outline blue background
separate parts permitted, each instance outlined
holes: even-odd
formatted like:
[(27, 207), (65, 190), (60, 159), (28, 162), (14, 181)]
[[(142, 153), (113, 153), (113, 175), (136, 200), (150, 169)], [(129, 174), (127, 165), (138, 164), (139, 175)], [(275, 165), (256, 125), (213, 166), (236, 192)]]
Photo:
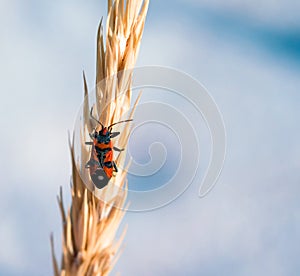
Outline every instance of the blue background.
[[(281, 275), (299, 275), (300, 213), (300, 173), (299, 121), (300, 115), (300, 4), (297, 0), (259, 1), (178, 0), (174, 1), (151, 1), (139, 58), (138, 65), (163, 65), (179, 69), (193, 76), (204, 84), (219, 106), (225, 121), (228, 141), (226, 162), (217, 185), (209, 195), (202, 199), (197, 198), (198, 183), (193, 183), (189, 190), (172, 204), (153, 212), (127, 214), (122, 225), (129, 224), (122, 255), (112, 275), (120, 271), (124, 275)], [(67, 196), (69, 192), (70, 162), (67, 141), (67, 129), (72, 129), (79, 105), (82, 101), (82, 69), (86, 70), (89, 86), (93, 87), (95, 72), (95, 37), (99, 20), (106, 12), (106, 1), (73, 1), (1, 0), (0, 5), (0, 66), (1, 102), (0, 172), (1, 180), (0, 205), (0, 275), (52, 275), (49, 235), (54, 230), (56, 250), (59, 254), (61, 235), (59, 212), (56, 202), (58, 187), (62, 185)]]

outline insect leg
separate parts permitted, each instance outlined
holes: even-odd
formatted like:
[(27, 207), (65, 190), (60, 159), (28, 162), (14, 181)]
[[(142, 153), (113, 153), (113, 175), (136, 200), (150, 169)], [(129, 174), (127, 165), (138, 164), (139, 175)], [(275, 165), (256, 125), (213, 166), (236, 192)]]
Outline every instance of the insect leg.
[(120, 152), (124, 151), (124, 149), (120, 149), (116, 147), (113, 147), (114, 150)]
[(119, 132), (112, 132), (110, 136), (110, 138), (113, 138), (119, 135), (121, 133)]
[(118, 169), (114, 161), (112, 161), (114, 169), (115, 169), (115, 172), (118, 172)]

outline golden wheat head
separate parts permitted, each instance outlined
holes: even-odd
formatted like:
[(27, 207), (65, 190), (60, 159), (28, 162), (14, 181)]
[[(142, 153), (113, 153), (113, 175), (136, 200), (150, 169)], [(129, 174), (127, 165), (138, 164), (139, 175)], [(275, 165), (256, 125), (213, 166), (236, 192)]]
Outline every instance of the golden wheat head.
[[(63, 230), (62, 235), (62, 257), (60, 267), (54, 253), (53, 239), (51, 235), (51, 242), (54, 276), (108, 275), (112, 269), (117, 259), (121, 242), (125, 234), (125, 229), (118, 241), (114, 240), (116, 233), (124, 214), (123, 208), (126, 200), (126, 189), (121, 193), (115, 191), (114, 187), (124, 188), (126, 184), (126, 171), (120, 171), (112, 181), (114, 185), (108, 185), (103, 191), (92, 187), (88, 190), (82, 180), (82, 174), (87, 174), (86, 170), (78, 171), (78, 163), (76, 163), (74, 146), (73, 141), (70, 145), (72, 168), (71, 205), (67, 212), (64, 206), (61, 188), (58, 198), (58, 202), (61, 214)], [(135, 64), (140, 45), (149, 1), (137, 0), (108, 0), (108, 13), (106, 25), (106, 32), (104, 33), (102, 19), (99, 26), (97, 40), (96, 96), (95, 109), (99, 119), (103, 124), (107, 125), (120, 120), (122, 116), (129, 111), (131, 102), (131, 86), (132, 70)], [(89, 113), (88, 86), (84, 75), (84, 92), (85, 98), (83, 112), (84, 123), (81, 133), (81, 164), (88, 158), (89, 150), (84, 144), (88, 135), (96, 125), (90, 119)], [(126, 125), (117, 143), (121, 147), (126, 147), (130, 130)], [(118, 166), (124, 166), (124, 153), (115, 160)]]

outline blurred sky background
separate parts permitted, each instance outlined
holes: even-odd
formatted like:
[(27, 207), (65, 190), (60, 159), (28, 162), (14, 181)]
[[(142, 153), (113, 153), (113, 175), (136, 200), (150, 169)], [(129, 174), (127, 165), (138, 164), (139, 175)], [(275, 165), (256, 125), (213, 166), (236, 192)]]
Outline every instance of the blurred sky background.
[[(227, 156), (221, 176), (215, 188), (203, 199), (197, 197), (199, 183), (193, 183), (186, 193), (167, 207), (148, 213), (127, 213), (122, 226), (130, 225), (124, 244), (124, 251), (112, 274), (153, 276), (210, 275), (300, 275), (300, 172), (300, 131), (299, 127), (300, 109), (300, 2), (295, 0), (240, 1), (192, 0), (157, 1), (153, 0), (150, 4), (138, 65), (162, 65), (176, 68), (193, 76), (206, 86), (221, 110), (227, 130)], [(85, 69), (89, 85), (93, 86), (95, 74), (95, 42), (98, 23), (102, 15), (106, 15), (106, 1), (76, 1), (0, 0), (0, 58), (1, 102), (0, 172), (1, 178), (0, 209), (0, 275), (52, 275), (49, 236), (53, 230), (57, 254), (61, 245), (61, 229), (59, 211), (55, 200), (61, 184), (67, 198), (70, 178), (70, 162), (66, 130), (72, 129), (78, 108), (82, 101), (82, 70)]]

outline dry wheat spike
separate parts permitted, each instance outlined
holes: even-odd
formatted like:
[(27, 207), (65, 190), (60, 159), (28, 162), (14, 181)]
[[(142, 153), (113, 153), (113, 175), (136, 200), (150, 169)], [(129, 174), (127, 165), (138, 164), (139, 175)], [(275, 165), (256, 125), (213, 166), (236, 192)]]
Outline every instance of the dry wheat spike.
[[(85, 275), (96, 276), (108, 275), (115, 263), (119, 254), (120, 245), (125, 234), (125, 229), (119, 240), (115, 240), (116, 232), (124, 215), (123, 209), (126, 198), (126, 182), (126, 171), (120, 171), (103, 190), (93, 188), (87, 189), (81, 177), (86, 171), (78, 172), (74, 152), (74, 146), (73, 141), (70, 146), (72, 165), (71, 205), (67, 213), (64, 208), (61, 188), (58, 199), (62, 220), (63, 231), (62, 242), (62, 255), (61, 266), (58, 265), (54, 252), (52, 235), (51, 242), (54, 276), (81, 276)], [(132, 68), (134, 67), (138, 53), (144, 27), (149, 1), (137, 0), (108, 0), (108, 13), (105, 34), (103, 30), (102, 19), (98, 28), (97, 44), (96, 93), (95, 109), (101, 122), (106, 125), (116, 122), (130, 109)], [(83, 114), (84, 121), (81, 134), (81, 158), (86, 160), (90, 150), (83, 144), (94, 126), (89, 116), (88, 86), (84, 75), (84, 92), (85, 96)], [(122, 132), (118, 141), (119, 147), (125, 147), (131, 129), (127, 125)], [(121, 154), (116, 160), (117, 165), (123, 166), (125, 154)], [(116, 187), (121, 188), (116, 191)]]

